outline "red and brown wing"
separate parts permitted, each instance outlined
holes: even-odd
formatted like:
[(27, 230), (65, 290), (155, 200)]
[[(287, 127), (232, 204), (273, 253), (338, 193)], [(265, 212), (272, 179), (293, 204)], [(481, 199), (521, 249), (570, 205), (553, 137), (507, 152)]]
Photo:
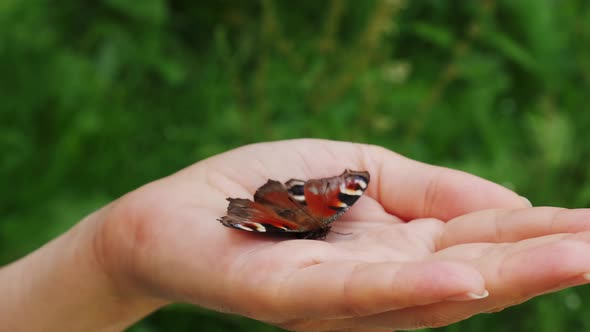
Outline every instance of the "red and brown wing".
[(289, 180), (284, 185), (278, 181), (270, 180), (258, 189), (254, 196), (254, 201), (243, 199), (228, 198), (229, 204), (226, 215), (219, 220), (223, 225), (241, 230), (257, 232), (288, 232), (307, 233), (306, 238), (323, 238), (330, 228), (331, 223), (350, 208), (366, 190), (369, 182), (369, 172), (346, 171), (339, 176), (328, 178), (305, 181), (294, 179)]
[(285, 186), (279, 182), (270, 179), (267, 183), (258, 189), (254, 196), (254, 201), (243, 199), (228, 198), (229, 204), (226, 215), (219, 220), (223, 225), (247, 231), (262, 232), (308, 232), (318, 227), (317, 223), (313, 222), (300, 204), (294, 201), (290, 196)]
[[(304, 183), (303, 187), (296, 190), (298, 192), (303, 194), (304, 199), (299, 199), (305, 202), (308, 213), (319, 219), (323, 225), (328, 225), (345, 212), (362, 196), (368, 185), (370, 177), (368, 172), (347, 170), (340, 175), (333, 177), (314, 180), (310, 180)], [(287, 183), (288, 187), (291, 182), (292, 180)]]

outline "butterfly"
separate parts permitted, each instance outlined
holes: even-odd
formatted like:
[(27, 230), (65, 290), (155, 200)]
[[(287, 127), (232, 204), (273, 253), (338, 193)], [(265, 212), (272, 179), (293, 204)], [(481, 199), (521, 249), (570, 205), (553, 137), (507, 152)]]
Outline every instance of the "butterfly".
[(254, 201), (241, 198), (227, 198), (228, 202), (227, 215), (218, 220), (225, 226), (251, 232), (279, 233), (283, 232), (294, 233), (300, 238), (315, 239), (324, 239), (329, 232), (331, 223), (347, 211), (363, 194), (367, 188), (370, 180), (370, 174), (365, 171), (359, 171), (345, 170), (341, 175), (332, 177), (317, 179), (311, 179), (307, 181), (292, 179), (284, 183), (273, 180), (269, 180), (257, 190), (254, 196)]

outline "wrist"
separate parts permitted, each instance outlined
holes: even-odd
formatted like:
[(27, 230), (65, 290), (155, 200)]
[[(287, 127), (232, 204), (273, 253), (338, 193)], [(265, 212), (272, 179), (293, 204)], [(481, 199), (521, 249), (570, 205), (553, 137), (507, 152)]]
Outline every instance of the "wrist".
[[(119, 238), (109, 233), (111, 224), (123, 225), (127, 229), (130, 222), (116, 214), (111, 214), (112, 206), (118, 204), (119, 199), (96, 212), (79, 225), (87, 229), (79, 233), (87, 233), (80, 236), (90, 259), (89, 265), (104, 291), (107, 303), (106, 307), (113, 306), (109, 315), (116, 326), (115, 330), (121, 330), (146, 316), (150, 313), (170, 303), (168, 300), (155, 296), (136, 274), (133, 259), (134, 252), (133, 242), (128, 238)], [(112, 242), (118, 240), (123, 243)]]
[(117, 331), (123, 329), (164, 304), (163, 301), (143, 296), (135, 292), (129, 292), (117, 282), (123, 277), (106, 268), (96, 250), (96, 245), (104, 215), (104, 209), (92, 214), (64, 234), (22, 259), (0, 270), (0, 293), (8, 295), (0, 299), (0, 319), (4, 326), (13, 331), (30, 331), (34, 330), (57, 331), (91, 330), (96, 331)]

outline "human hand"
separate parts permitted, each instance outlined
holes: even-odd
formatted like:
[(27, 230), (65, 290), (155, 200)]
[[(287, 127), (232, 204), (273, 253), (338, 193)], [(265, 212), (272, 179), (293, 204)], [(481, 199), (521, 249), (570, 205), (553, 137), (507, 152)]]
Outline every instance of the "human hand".
[[(162, 303), (182, 301), (221, 311), (243, 315), (293, 330), (374, 330), (409, 329), (450, 324), (478, 313), (494, 311), (520, 303), (540, 294), (588, 282), (590, 261), (590, 211), (552, 208), (532, 208), (518, 195), (500, 186), (468, 174), (412, 161), (379, 147), (321, 140), (293, 140), (246, 146), (202, 161), (173, 175), (149, 184), (119, 199), (101, 211), (102, 224), (96, 239), (96, 255), (123, 292), (132, 296), (161, 299)], [(291, 178), (309, 179), (338, 175), (346, 168), (370, 171), (371, 182), (365, 195), (339, 220), (333, 224), (333, 230), (351, 235), (330, 233), (326, 240), (289, 240), (225, 228), (216, 219), (226, 214), (227, 197), (251, 198), (255, 190), (269, 178), (283, 182)]]

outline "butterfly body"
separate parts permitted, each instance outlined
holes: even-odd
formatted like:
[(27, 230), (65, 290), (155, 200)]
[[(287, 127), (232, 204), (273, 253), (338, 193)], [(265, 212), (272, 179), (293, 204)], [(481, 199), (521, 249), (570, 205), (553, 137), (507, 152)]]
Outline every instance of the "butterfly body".
[(223, 225), (245, 231), (274, 233), (279, 232), (297, 233), (299, 237), (308, 238), (324, 238), (330, 229), (330, 224), (349, 209), (365, 191), (368, 185), (370, 177), (368, 172), (347, 170), (338, 176), (305, 181), (292, 179), (283, 184), (277, 181), (269, 180), (257, 190), (254, 196), (254, 201), (238, 198), (228, 198), (229, 204), (226, 215), (219, 220)]

